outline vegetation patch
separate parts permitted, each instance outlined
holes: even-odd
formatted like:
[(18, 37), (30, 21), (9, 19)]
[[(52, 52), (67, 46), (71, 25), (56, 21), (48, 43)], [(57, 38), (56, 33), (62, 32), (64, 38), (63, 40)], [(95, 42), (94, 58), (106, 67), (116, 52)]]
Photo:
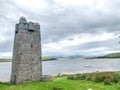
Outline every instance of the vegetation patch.
[(102, 82), (104, 82), (105, 86), (106, 85), (113, 83), (119, 83), (120, 81), (120, 74), (119, 73), (109, 72), (104, 72), (100, 73), (102, 72), (98, 72), (96, 73), (89, 73), (83, 74), (79, 74), (68, 76), (68, 79), (73, 80), (82, 80), (93, 81), (97, 83)]
[(0, 59), (0, 62), (11, 62), (13, 60), (9, 59)]
[(57, 60), (57, 58), (42, 58), (42, 61), (48, 61), (53, 60)]
[[(17, 85), (12, 85), (9, 83), (0, 83), (0, 90), (120, 90), (120, 83), (110, 82), (110, 85), (108, 81), (112, 79), (104, 79), (107, 80), (103, 82), (103, 80), (101, 80), (105, 77), (102, 76), (108, 77), (108, 76), (112, 78), (114, 75), (115, 77), (115, 78), (119, 79), (120, 72), (115, 73), (109, 72), (111, 73), (107, 72), (109, 73), (97, 73), (85, 74), (81, 74), (66, 76), (59, 76), (53, 77), (53, 80), (52, 81), (44, 82), (40, 81), (34, 82), (25, 83)], [(103, 77), (101, 78), (100, 79), (100, 76)], [(117, 78), (116, 76), (117, 73)], [(97, 81), (92, 81), (95, 80)], [(105, 85), (106, 84), (108, 85)]]
[(114, 53), (108, 54), (104, 56), (96, 57), (99, 58), (120, 58), (120, 52), (118, 53)]

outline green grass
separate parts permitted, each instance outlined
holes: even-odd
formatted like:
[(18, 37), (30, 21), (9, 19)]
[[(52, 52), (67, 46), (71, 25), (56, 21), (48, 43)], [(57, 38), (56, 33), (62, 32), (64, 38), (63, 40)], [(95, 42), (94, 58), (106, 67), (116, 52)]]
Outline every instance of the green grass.
[[(102, 56), (98, 56), (97, 58), (120, 58), (120, 52), (118, 53), (113, 53)], [(88, 59), (89, 59), (89, 58), (88, 57)]]
[(0, 59), (0, 62), (11, 62), (13, 60), (9, 59)]
[[(42, 58), (42, 61), (47, 61), (54, 60), (58, 60), (55, 58)], [(9, 59), (0, 59), (0, 62), (11, 62), (13, 60)]]
[(84, 80), (96, 82), (99, 82), (97, 83), (102, 82), (106, 85), (113, 83), (120, 83), (120, 76), (119, 72), (96, 72), (94, 73), (79, 74), (73, 75), (68, 76), (68, 79), (73, 80)]
[(42, 58), (42, 61), (47, 61), (54, 60), (58, 60), (55, 58)]
[[(54, 77), (53, 80), (54, 81), (44, 82), (33, 82), (22, 84), (16, 85), (12, 85), (8, 83), (0, 83), (0, 90), (88, 90), (90, 88), (93, 90), (120, 90), (120, 83), (112, 83), (109, 85), (105, 85), (104, 82), (100, 82), (98, 83), (93, 81), (81, 80), (72, 80), (68, 79), (68, 76), (62, 76), (58, 77)], [(119, 72), (118, 74), (120, 74)]]
[(120, 53), (111, 53), (113, 54), (109, 54), (103, 57), (107, 58), (120, 58)]

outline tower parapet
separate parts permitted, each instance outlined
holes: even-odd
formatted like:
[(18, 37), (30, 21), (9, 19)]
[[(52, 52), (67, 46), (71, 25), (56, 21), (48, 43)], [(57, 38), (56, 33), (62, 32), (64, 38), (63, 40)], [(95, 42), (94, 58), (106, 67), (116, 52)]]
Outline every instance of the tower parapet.
[(39, 23), (27, 22), (27, 20), (23, 17), (22, 16), (19, 20), (19, 22), (20, 23), (16, 24), (16, 31), (18, 31), (22, 29), (23, 30), (34, 31), (32, 32), (36, 31), (39, 31), (40, 29), (40, 24)]

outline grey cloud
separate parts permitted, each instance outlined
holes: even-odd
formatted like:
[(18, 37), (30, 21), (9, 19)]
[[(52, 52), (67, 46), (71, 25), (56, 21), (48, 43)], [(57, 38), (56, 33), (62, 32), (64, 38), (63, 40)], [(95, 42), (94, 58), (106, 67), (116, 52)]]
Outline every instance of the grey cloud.
[[(84, 13), (84, 8), (79, 14), (76, 10), (76, 8), (69, 8), (69, 10), (66, 10), (64, 13), (60, 14), (56, 15), (58, 14), (53, 14), (53, 13), (47, 16), (47, 18), (45, 20), (47, 24), (48, 25), (43, 26), (42, 33), (43, 31), (43, 37), (46, 36), (50, 38), (48, 39), (52, 39), (51, 35), (52, 36), (53, 36), (59, 39), (59, 38), (64, 39), (61, 37), (66, 37), (74, 34), (83, 33), (88, 33), (92, 34), (93, 33), (97, 33), (108, 32), (115, 33), (119, 32), (120, 27), (119, 23), (120, 25), (120, 16), (111, 15), (107, 15), (107, 13), (105, 13), (106, 15), (103, 14), (101, 17), (101, 15), (97, 15), (96, 12), (95, 12), (93, 16), (91, 15), (90, 17), (90, 13), (88, 16), (91, 18), (87, 18), (87, 14), (86, 16), (81, 15), (81, 13)], [(114, 11), (111, 11), (111, 13), (114, 13)], [(119, 11), (118, 13), (120, 13)], [(54, 42), (54, 39), (53, 40)]]
[[(120, 4), (119, 0), (108, 0), (108, 3), (105, 8), (109, 10), (105, 12), (104, 10), (98, 11), (95, 6), (95, 8), (96, 9), (92, 10), (89, 8), (84, 6), (76, 7), (60, 7), (56, 5), (54, 0), (46, 0), (46, 1), (49, 6), (48, 8), (43, 10), (44, 11), (39, 11), (36, 13), (31, 12), (31, 10), (26, 10), (26, 9), (22, 7), (17, 5), (13, 0), (0, 0), (0, 27), (3, 27), (0, 29), (5, 30), (3, 29), (7, 28), (5, 33), (2, 32), (2, 34), (6, 36), (10, 36), (11, 40), (7, 41), (0, 45), (0, 49), (7, 47), (7, 49), (2, 50), (5, 51), (11, 51), (11, 44), (13, 39), (14, 33), (14, 26), (17, 21), (18, 23), (18, 20), (20, 16), (24, 16), (29, 19), (34, 20), (38, 22), (40, 22), (41, 26), (42, 42), (43, 45), (47, 43), (56, 42), (63, 40), (68, 37), (71, 37), (67, 40), (73, 40), (72, 38), (73, 35), (78, 34), (86, 33), (89, 34), (100, 34), (104, 32), (115, 33), (119, 33), (120, 31)], [(80, 49), (80, 50), (93, 48), (105, 46), (106, 47), (112, 46), (113, 49), (116, 49), (117, 46), (116, 42), (114, 46), (112, 41), (117, 42), (114, 40), (110, 40), (108, 41), (87, 43), (79, 46), (71, 47), (69, 48), (74, 49)], [(61, 10), (57, 10), (56, 8), (60, 9)], [(6, 45), (10, 45), (10, 46), (6, 46)]]
[[(94, 11), (94, 12), (89, 9), (90, 8), (80, 7), (74, 7), (64, 8), (64, 10), (60, 12), (61, 11), (56, 12), (58, 11), (54, 12), (54, 10), (55, 9), (50, 7), (55, 7), (57, 7), (53, 0), (48, 2), (50, 9), (45, 9), (43, 12), (44, 13), (39, 13), (39, 11), (38, 10), (38, 14), (30, 12), (30, 10), (26, 10), (19, 6), (16, 6), (13, 2), (13, 4), (17, 9), (19, 12), (23, 13), (28, 17), (33, 18), (31, 19), (35, 19), (40, 22), (41, 22), (41, 29), (43, 41), (43, 43), (56, 42), (54, 41), (62, 40), (66, 37), (76, 34), (81, 33), (94, 33), (111, 32), (119, 32), (120, 26), (120, 16), (115, 14), (118, 13), (119, 15), (120, 11), (115, 12), (117, 11), (113, 10), (115, 11), (110, 10), (111, 14), (103, 12)], [(118, 5), (117, 8), (119, 8)], [(37, 19), (36, 17), (37, 15)], [(51, 5), (52, 3), (52, 6)], [(114, 6), (115, 8), (115, 5)]]
[(119, 43), (119, 39), (117, 38), (113, 38), (115, 39), (111, 39), (103, 41), (97, 41), (86, 43), (76, 46), (70, 47), (65, 47), (68, 49), (77, 50), (81, 50), (79, 51), (83, 50), (87, 50), (99, 48), (106, 48), (106, 50), (119, 50), (120, 46)]
[(13, 40), (9, 39), (7, 40), (3, 41), (5, 42), (0, 43), (0, 53), (8, 52), (12, 52), (13, 48)]

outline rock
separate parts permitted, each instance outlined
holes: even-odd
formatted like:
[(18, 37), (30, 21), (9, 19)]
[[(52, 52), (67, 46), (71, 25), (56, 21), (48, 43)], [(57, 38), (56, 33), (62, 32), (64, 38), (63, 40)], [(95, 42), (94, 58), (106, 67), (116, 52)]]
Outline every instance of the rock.
[(41, 79), (41, 81), (51, 81), (52, 80), (52, 76), (48, 75), (43, 75)]

